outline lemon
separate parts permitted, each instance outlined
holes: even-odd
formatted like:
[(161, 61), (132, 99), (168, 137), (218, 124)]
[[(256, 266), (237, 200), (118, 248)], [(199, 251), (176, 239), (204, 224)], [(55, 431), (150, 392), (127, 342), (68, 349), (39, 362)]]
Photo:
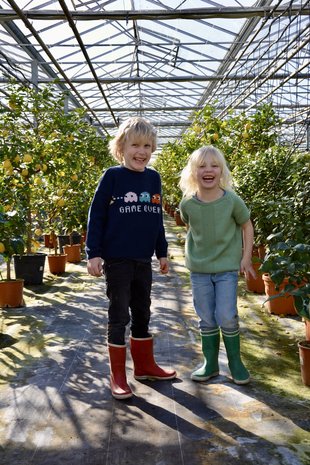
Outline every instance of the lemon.
[(21, 174), (23, 177), (27, 177), (28, 175), (28, 169), (24, 168), (26, 169), (22, 169)]
[(40, 177), (36, 177), (34, 180), (34, 184), (40, 186), (38, 185), (42, 185), (43, 182), (41, 178)]
[(41, 236), (42, 234), (42, 230), (40, 228), (36, 228), (38, 229), (35, 229), (34, 234), (37, 236)]
[(4, 253), (5, 251), (5, 247), (3, 243), (1, 241), (0, 244), (0, 254)]
[(9, 100), (8, 104), (11, 110), (15, 110), (17, 107), (17, 105), (14, 101), (10, 100)]
[(6, 170), (11, 168), (12, 166), (11, 161), (7, 159), (3, 161), (3, 168), (6, 169)]
[(60, 198), (57, 202), (57, 205), (61, 207), (62, 207), (66, 204), (65, 203), (64, 199)]
[(47, 171), (47, 166), (48, 165), (44, 164), (42, 166), (42, 171), (45, 171), (43, 172)]
[(23, 158), (23, 162), (28, 163), (30, 163), (32, 160), (32, 156), (29, 154), (25, 154)]
[(77, 174), (73, 174), (71, 177), (71, 178), (73, 181), (77, 181), (78, 179), (78, 178)]

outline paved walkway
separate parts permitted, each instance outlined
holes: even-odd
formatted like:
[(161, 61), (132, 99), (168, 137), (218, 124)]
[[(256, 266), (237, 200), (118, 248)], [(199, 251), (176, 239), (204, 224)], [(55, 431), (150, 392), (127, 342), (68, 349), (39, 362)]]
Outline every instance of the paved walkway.
[[(47, 274), (44, 285), (25, 289), (26, 308), (2, 311), (2, 320), (9, 323), (5, 330), (19, 341), (0, 352), (0, 465), (219, 465), (224, 463), (246, 465), (305, 465), (310, 463), (310, 401), (297, 401), (265, 390), (254, 380), (248, 386), (237, 386), (231, 382), (227, 368), (225, 354), (221, 348), (221, 375), (207, 383), (193, 383), (188, 376), (200, 359), (200, 351), (190, 293), (184, 284), (181, 270), (182, 264), (174, 256), (170, 273), (167, 277), (154, 273), (152, 330), (155, 336), (155, 349), (157, 361), (164, 366), (174, 366), (178, 372), (178, 378), (172, 381), (138, 382), (132, 377), (132, 363), (128, 354), (128, 377), (135, 395), (127, 401), (117, 401), (111, 398), (108, 381), (108, 367), (105, 335), (107, 302), (104, 297), (104, 281), (87, 276), (84, 261), (77, 265), (70, 265), (64, 277), (56, 279)], [(172, 248), (172, 253), (178, 254), (179, 250)]]

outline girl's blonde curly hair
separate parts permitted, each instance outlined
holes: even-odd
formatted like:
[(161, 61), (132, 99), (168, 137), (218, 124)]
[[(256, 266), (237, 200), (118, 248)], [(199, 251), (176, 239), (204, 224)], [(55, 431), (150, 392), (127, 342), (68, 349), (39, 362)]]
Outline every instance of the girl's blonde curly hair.
[(226, 162), (225, 158), (223, 154), (220, 150), (210, 144), (209, 146), (204, 146), (198, 149), (192, 153), (188, 160), (187, 164), (183, 170), (182, 169), (179, 185), (183, 193), (184, 197), (190, 197), (196, 193), (198, 189), (197, 178), (196, 174), (197, 168), (205, 162), (206, 157), (211, 156), (219, 165), (221, 169), (220, 187), (225, 190), (233, 190), (231, 174)]
[(109, 148), (112, 155), (116, 160), (122, 163), (124, 158), (123, 153), (124, 145), (127, 140), (133, 138), (144, 141), (144, 140), (151, 144), (152, 153), (156, 150), (157, 144), (157, 132), (153, 125), (148, 121), (140, 117), (134, 117), (126, 120), (120, 125), (118, 131), (116, 135), (109, 143)]

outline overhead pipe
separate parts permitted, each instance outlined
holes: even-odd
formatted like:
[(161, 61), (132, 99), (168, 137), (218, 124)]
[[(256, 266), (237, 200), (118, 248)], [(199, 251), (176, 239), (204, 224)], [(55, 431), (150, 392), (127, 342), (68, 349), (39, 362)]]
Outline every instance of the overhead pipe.
[[(120, 21), (147, 20), (151, 21), (158, 20), (166, 20), (181, 19), (190, 20), (220, 18), (235, 19), (259, 17), (264, 18), (270, 14), (278, 16), (283, 14), (287, 16), (295, 15), (300, 12), (303, 15), (310, 15), (310, 7), (301, 7), (293, 5), (289, 9), (285, 6), (279, 6), (275, 12), (273, 6), (253, 7), (223, 7), (217, 8), (215, 7), (203, 8), (160, 10), (132, 10), (78, 11), (69, 11), (71, 18), (75, 21), (84, 21), (113, 20)], [(28, 19), (37, 20), (62, 20), (66, 19), (66, 14), (56, 10), (24, 9), (23, 11)], [(14, 20), (19, 18), (13, 11), (8, 9), (3, 9), (0, 13), (0, 21), (7, 20)]]

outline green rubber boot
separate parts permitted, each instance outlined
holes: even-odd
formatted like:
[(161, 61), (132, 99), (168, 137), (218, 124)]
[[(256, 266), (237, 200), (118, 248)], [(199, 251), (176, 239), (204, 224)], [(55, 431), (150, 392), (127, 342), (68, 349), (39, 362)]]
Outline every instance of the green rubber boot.
[(205, 381), (219, 374), (218, 356), (219, 352), (220, 339), (220, 335), (219, 328), (216, 329), (206, 332), (207, 331), (201, 332), (201, 336), (202, 350), (204, 357), (204, 362), (201, 368), (194, 371), (191, 375), (191, 379), (195, 381)]
[(250, 375), (248, 371), (245, 367), (241, 359), (240, 352), (240, 338), (239, 329), (232, 332), (226, 332), (222, 330), (222, 334), (227, 354), (229, 368), (231, 372), (232, 377), (235, 384), (241, 385), (249, 383), (250, 379)]

